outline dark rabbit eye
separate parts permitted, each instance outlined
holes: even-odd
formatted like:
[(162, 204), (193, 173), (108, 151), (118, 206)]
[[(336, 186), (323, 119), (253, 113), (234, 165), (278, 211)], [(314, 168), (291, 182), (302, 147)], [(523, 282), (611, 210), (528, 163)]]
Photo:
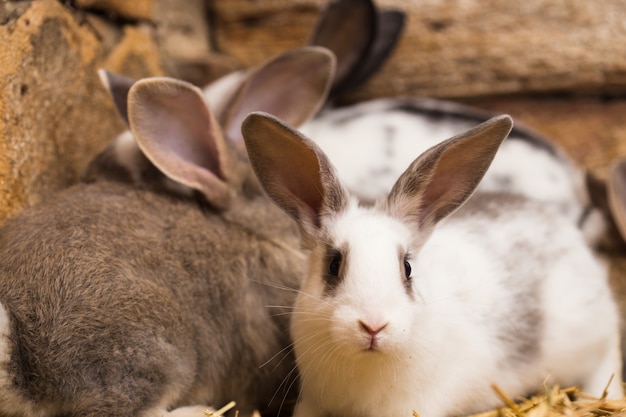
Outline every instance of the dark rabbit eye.
[(335, 251), (331, 253), (331, 254), (328, 265), (328, 274), (333, 277), (337, 277), (339, 274), (341, 266), (342, 258), (341, 252)]
[(410, 279), (412, 270), (410, 263), (406, 260), (404, 260), (405, 277), (408, 279)]

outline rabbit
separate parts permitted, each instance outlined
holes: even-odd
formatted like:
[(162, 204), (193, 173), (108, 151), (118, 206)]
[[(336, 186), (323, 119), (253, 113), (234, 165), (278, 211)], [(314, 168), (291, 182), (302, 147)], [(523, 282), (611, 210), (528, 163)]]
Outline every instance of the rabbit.
[[(133, 417), (204, 416), (203, 410), (235, 400), (238, 414), (248, 416), (257, 408), (267, 415), (289, 414), (293, 367), (286, 306), (292, 305), (304, 271), (305, 261), (296, 224), (265, 196), (241, 149), (225, 135), (198, 88), (184, 82), (167, 78), (149, 78), (132, 83), (125, 108), (133, 140), (149, 164), (121, 164), (119, 142), (96, 157), (85, 180), (8, 219), (0, 228), (0, 416)], [(292, 101), (286, 115), (298, 120), (309, 115), (329, 91), (333, 60), (329, 54), (305, 56), (295, 60), (307, 63), (321, 59), (327, 64), (302, 75), (301, 95), (310, 100)], [(247, 107), (244, 101), (230, 109), (233, 120), (241, 120), (235, 109)], [(276, 91), (272, 97), (263, 89), (269, 101), (290, 91)], [(258, 84), (269, 78), (252, 76), (250, 82)], [(124, 158), (139, 158), (132, 152)]]
[(294, 417), (328, 416), (361, 417), (384, 415), (394, 417), (411, 416), (415, 411), (422, 417), (439, 417), (472, 414), (501, 404), (490, 384), (496, 384), (511, 397), (538, 391), (549, 374), (559, 384), (580, 384), (586, 393), (601, 396), (606, 388), (608, 398), (622, 398), (618, 313), (608, 285), (606, 265), (597, 258), (577, 227), (547, 203), (505, 192), (473, 193), (511, 129), (512, 118), (502, 115), (431, 147), (413, 161), (395, 183), (387, 196), (366, 205), (350, 194), (329, 158), (315, 142), (269, 114), (256, 112), (244, 119), (242, 130), (251, 165), (268, 195), (299, 224), (303, 245), (309, 252), (308, 269), (293, 309), (290, 327), (302, 386)]

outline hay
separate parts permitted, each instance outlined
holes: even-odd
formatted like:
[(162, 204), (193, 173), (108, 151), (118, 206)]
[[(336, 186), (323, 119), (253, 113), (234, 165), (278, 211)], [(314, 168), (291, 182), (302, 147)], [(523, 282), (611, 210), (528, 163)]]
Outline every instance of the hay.
[(228, 411), (235, 407), (236, 404), (235, 401), (232, 401), (227, 404), (218, 410), (214, 411), (210, 410), (205, 410), (204, 413), (206, 417), (221, 417)]
[(558, 386), (544, 387), (544, 392), (527, 399), (516, 402), (505, 395), (495, 384), (492, 388), (502, 400), (504, 406), (491, 411), (474, 415), (470, 417), (609, 417), (626, 416), (626, 398), (611, 400), (606, 399), (606, 393), (600, 398), (590, 396), (573, 387), (562, 389)]
[[(494, 410), (476, 414), (466, 417), (626, 417), (626, 398), (615, 400), (606, 399), (606, 392), (599, 398), (588, 395), (582, 392), (576, 387), (570, 387), (562, 389), (557, 385), (550, 387), (544, 384), (544, 392), (526, 399), (522, 399), (516, 402), (510, 398), (496, 385), (491, 385), (494, 391), (502, 401), (504, 405)], [(217, 411), (206, 410), (204, 413), (206, 417), (222, 417), (224, 413), (235, 407), (236, 402), (232, 401)], [(413, 417), (421, 417), (418, 413), (413, 410)], [(252, 417), (260, 417), (259, 413), (255, 412)]]

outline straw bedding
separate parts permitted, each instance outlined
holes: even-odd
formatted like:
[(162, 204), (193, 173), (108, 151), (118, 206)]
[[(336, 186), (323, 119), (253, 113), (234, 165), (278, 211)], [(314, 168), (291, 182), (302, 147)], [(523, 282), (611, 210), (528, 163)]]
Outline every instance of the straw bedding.
[(557, 386), (545, 387), (544, 392), (516, 403), (494, 386), (494, 388), (503, 401), (503, 407), (494, 410), (478, 414), (471, 417), (593, 417), (620, 416), (626, 415), (626, 399), (614, 400), (608, 400), (604, 398), (595, 398), (584, 394), (575, 387), (561, 389)]

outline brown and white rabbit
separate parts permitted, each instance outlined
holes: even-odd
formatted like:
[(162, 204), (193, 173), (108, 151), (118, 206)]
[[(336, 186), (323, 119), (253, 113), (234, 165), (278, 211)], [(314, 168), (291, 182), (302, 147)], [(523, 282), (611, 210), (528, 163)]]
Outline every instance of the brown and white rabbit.
[[(293, 368), (286, 310), (269, 306), (291, 306), (304, 272), (304, 256), (300, 250), (298, 226), (265, 196), (240, 149), (224, 137), (220, 125), (205, 104), (200, 90), (186, 83), (163, 77), (135, 82), (128, 95), (127, 115), (132, 133), (149, 165), (132, 165), (128, 171), (113, 154), (120, 148), (108, 148), (93, 164), (89, 182), (78, 184), (11, 218), (0, 227), (0, 416), (135, 416), (139, 417), (202, 416), (204, 409), (234, 400), (241, 415), (250, 415), (255, 408), (276, 415), (282, 402), (270, 400), (287, 396), (285, 384)], [(299, 90), (306, 97), (318, 99), (291, 102), (290, 115), (310, 115), (328, 93), (333, 58), (323, 52), (326, 65), (309, 72)]]
[(580, 384), (585, 392), (600, 396), (607, 385), (609, 398), (622, 397), (618, 313), (608, 285), (606, 266), (595, 257), (578, 228), (550, 205), (507, 193), (488, 193), (472, 195), (513, 125), (510, 118), (502, 115), (432, 147), (416, 159), (394, 184), (388, 196), (366, 206), (349, 194), (325, 153), (313, 142), (269, 114), (254, 113), (245, 120), (242, 127), (250, 161), (268, 195), (299, 223), (305, 247), (310, 250), (308, 270), (293, 310), (291, 327), (302, 386), (294, 417), (327, 416), (361, 417), (381, 415), (407, 417), (415, 411), (422, 417), (441, 417), (474, 413), (501, 404), (490, 385), (496, 384), (512, 397), (538, 391), (549, 374), (561, 385)]

